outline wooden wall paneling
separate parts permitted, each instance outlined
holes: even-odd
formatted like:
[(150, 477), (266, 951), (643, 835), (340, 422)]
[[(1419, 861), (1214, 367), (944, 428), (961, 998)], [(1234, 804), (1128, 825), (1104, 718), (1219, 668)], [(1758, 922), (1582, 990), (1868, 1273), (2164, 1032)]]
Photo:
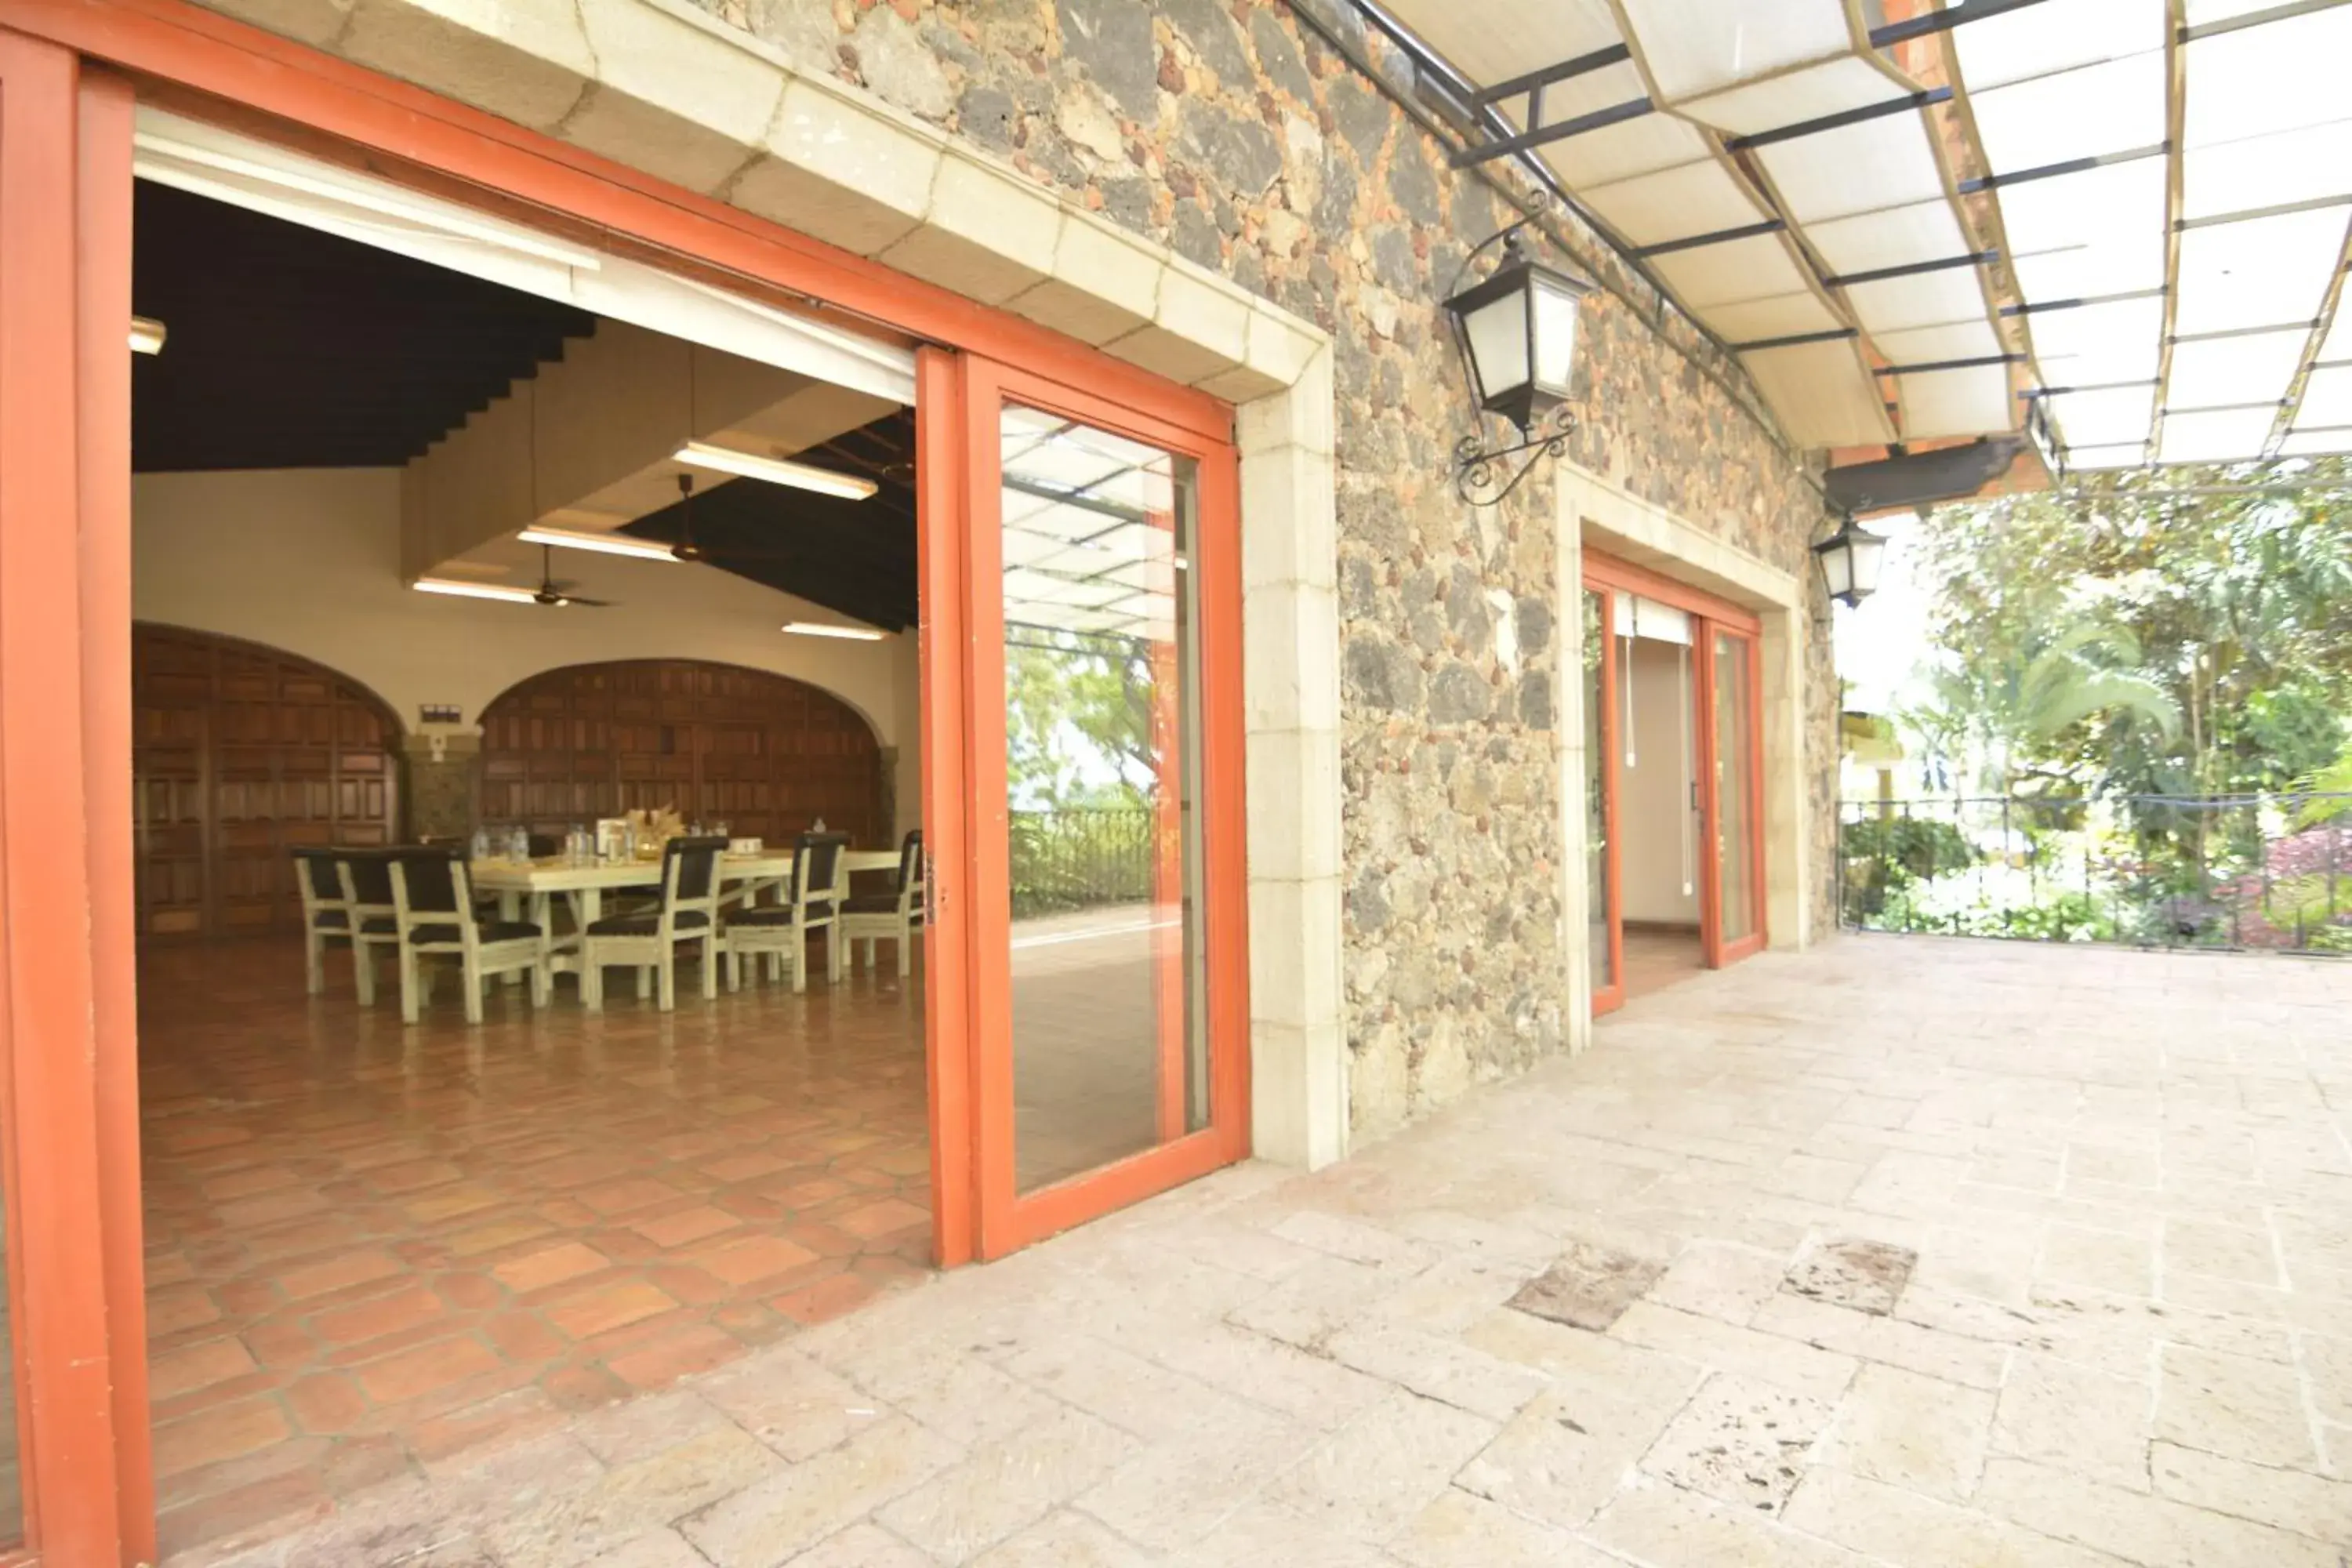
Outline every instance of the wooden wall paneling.
[(148, 936), (231, 936), (297, 930), (300, 910), (289, 849), (297, 846), (392, 843), (397, 827), (396, 720), (372, 693), (331, 670), (284, 651), (180, 628), (139, 625), (133, 634), (134, 784), (139, 930)]
[(534, 677), (496, 700), (483, 713), (486, 818), (497, 824), (521, 823), (534, 833), (559, 837), (569, 826), (628, 810), (673, 806), (690, 821), (726, 822), (734, 834), (782, 842), (821, 818), (863, 845), (887, 845), (893, 825), (884, 817), (881, 752), (871, 727), (849, 705), (820, 689), (769, 672), (690, 660), (641, 660), (566, 668)]

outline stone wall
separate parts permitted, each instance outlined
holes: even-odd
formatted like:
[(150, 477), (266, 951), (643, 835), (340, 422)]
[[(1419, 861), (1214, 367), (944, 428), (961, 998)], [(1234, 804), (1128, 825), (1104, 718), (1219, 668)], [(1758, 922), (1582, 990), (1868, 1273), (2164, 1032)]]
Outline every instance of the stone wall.
[[(1451, 169), (1440, 142), (1283, 5), (1237, 0), (982, 0), (963, 5), (805, 0), (711, 0), (716, 15), (1009, 161), (1037, 182), (1320, 324), (1336, 341), (1343, 662), (1347, 1000), (1354, 1134), (1375, 1137), (1481, 1081), (1515, 1072), (1563, 1043), (1567, 986), (1559, 902), (1561, 781), (1556, 755), (1555, 544), (1548, 483), (1539, 474), (1499, 509), (1470, 509), (1451, 489), (1449, 449), (1468, 428), (1456, 365), (1438, 310), (1473, 247), (1516, 215), (1488, 183)], [(1570, 216), (1554, 215), (1568, 262), (1605, 285), (1585, 309), (1575, 460), (1732, 543), (1812, 582), (1804, 552), (1820, 508), (1734, 366)], [(1822, 604), (1814, 646), (1820, 859), (1831, 866), (1834, 683)], [(1386, 74), (1410, 70), (1359, 30), (1348, 36)]]

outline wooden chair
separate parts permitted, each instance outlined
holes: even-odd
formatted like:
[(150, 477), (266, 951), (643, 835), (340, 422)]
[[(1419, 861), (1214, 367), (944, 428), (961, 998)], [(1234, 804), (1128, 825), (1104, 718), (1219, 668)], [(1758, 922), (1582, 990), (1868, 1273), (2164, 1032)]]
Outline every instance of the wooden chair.
[(391, 851), (381, 849), (354, 849), (339, 853), (336, 867), (345, 903), (352, 918), (352, 946), (358, 998), (363, 1006), (374, 1005), (378, 947), (392, 949), (396, 956), (402, 944), (391, 871)]
[(921, 829), (914, 829), (904, 837), (894, 894), (846, 898), (841, 902), (836, 929), (837, 937), (855, 950), (862, 940), (860, 968), (872, 968), (876, 961), (876, 943), (880, 940), (892, 940), (897, 943), (898, 973), (903, 978), (910, 973), (911, 938), (924, 921), (926, 888)]
[(329, 942), (351, 941), (352, 920), (337, 867), (335, 849), (320, 847), (295, 847), (291, 852), (295, 866), (303, 920), (307, 994), (316, 995), (324, 991), (324, 959)]
[(640, 997), (645, 969), (656, 970), (659, 1011), (674, 1010), (676, 951), (681, 942), (701, 944), (701, 992), (706, 1001), (716, 997), (719, 933), (718, 906), (719, 889), (719, 859), (730, 842), (723, 837), (674, 837), (665, 846), (660, 899), (655, 908), (599, 919), (583, 928), (581, 944), (581, 994), (588, 1011), (601, 1012), (604, 999), (603, 970), (612, 964), (638, 967)]
[(828, 981), (838, 982), (844, 975), (845, 944), (836, 925), (837, 910), (846, 892), (843, 854), (848, 841), (845, 834), (804, 832), (796, 840), (791, 884), (785, 904), (740, 910), (726, 921), (724, 942), (730, 990), (740, 990), (744, 960), (763, 954), (788, 969), (794, 992), (804, 992), (807, 968), (806, 938), (811, 931), (834, 928), (828, 942)]
[(538, 923), (483, 920), (478, 918), (466, 859), (447, 849), (417, 847), (393, 851), (389, 866), (398, 935), (403, 1021), (417, 1023), (421, 1005), (429, 999), (429, 975), (423, 960), (441, 954), (459, 959), (467, 1023), (483, 1023), (483, 994), (491, 977), (519, 970), (529, 972), (533, 1005), (544, 1005), (550, 998), (550, 977), (546, 935)]

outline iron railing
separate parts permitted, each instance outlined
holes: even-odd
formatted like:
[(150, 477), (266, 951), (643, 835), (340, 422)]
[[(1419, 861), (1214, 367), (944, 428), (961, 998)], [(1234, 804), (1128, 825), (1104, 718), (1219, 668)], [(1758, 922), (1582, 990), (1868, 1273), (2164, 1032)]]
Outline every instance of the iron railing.
[(2074, 800), (1993, 797), (1844, 802), (1840, 809), (1839, 889), (1842, 923), (1856, 929), (2175, 947), (2352, 953), (2352, 795), (2198, 797), (2134, 796)]
[(1017, 811), (1010, 813), (1009, 843), (1013, 912), (1016, 918), (1146, 900), (1153, 897), (1155, 830), (1154, 813), (1142, 808)]

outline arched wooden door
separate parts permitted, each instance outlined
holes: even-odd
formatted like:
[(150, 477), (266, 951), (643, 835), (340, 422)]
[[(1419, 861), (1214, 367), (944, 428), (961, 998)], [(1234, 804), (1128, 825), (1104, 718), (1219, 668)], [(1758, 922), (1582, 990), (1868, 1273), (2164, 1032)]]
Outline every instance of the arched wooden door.
[(299, 931), (301, 914), (289, 849), (303, 845), (383, 845), (396, 837), (398, 721), (378, 698), (333, 670), (279, 649), (197, 631), (141, 623), (132, 637), (133, 754), (139, 928), (142, 936), (231, 936)]
[(619, 661), (563, 668), (531, 678), (497, 698), (483, 712), (482, 819), (551, 836), (627, 810), (674, 807), (688, 822), (725, 823), (732, 835), (782, 842), (821, 820), (861, 847), (888, 844), (894, 825), (880, 746), (872, 729), (850, 705), (815, 686), (768, 672), (694, 659)]

